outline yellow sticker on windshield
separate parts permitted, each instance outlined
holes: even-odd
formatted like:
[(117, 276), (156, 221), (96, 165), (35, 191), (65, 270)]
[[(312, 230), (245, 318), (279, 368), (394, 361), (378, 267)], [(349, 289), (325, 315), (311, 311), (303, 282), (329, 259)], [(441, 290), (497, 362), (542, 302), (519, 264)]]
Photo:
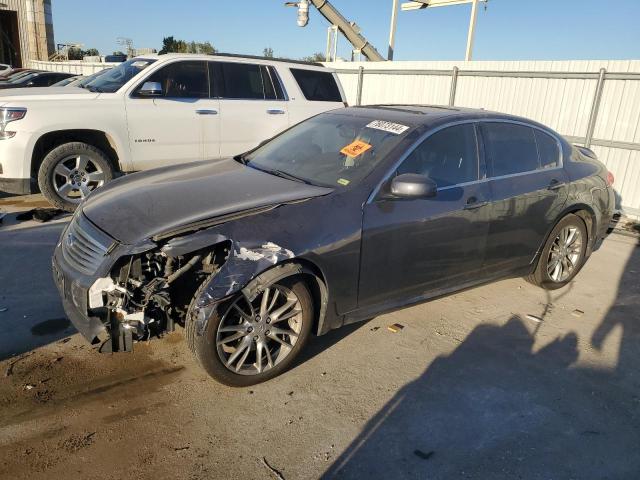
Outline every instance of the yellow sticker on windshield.
[(349, 185), (350, 181), (346, 179), (341, 178), (337, 180), (337, 183), (343, 186), (345, 186)]
[(348, 145), (343, 148), (340, 152), (345, 155), (353, 158), (358, 156), (370, 149), (373, 146), (371, 145), (359, 140), (355, 140), (355, 141)]

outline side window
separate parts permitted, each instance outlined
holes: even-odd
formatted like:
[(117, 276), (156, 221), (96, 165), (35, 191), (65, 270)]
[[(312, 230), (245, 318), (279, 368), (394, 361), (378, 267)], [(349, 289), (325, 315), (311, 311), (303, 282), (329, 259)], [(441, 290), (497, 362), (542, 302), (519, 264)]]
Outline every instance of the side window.
[(435, 181), (439, 188), (478, 180), (478, 158), (475, 128), (473, 124), (463, 124), (446, 128), (432, 135), (414, 150), (398, 169), (397, 174), (414, 173), (425, 175)]
[(263, 84), (263, 79), (261, 69), (259, 65), (239, 63), (233, 63), (221, 62), (217, 64), (220, 72), (217, 79), (220, 83), (218, 90), (220, 97), (230, 99), (265, 99), (265, 94)]
[(509, 123), (495, 122), (487, 122), (482, 125), (483, 136), (490, 174), (494, 177), (534, 171), (539, 168), (538, 152), (533, 128), (527, 126)]
[(540, 160), (540, 164), (543, 169), (552, 168), (559, 166), (560, 151), (556, 139), (549, 135), (539, 130), (535, 129), (534, 131)]
[(338, 86), (332, 73), (323, 71), (298, 69), (292, 67), (290, 70), (306, 99), (312, 101), (339, 102), (343, 102)]
[(33, 86), (49, 86), (51, 80), (51, 76), (46, 75), (42, 75), (36, 77), (31, 80)]
[(159, 82), (162, 86), (163, 96), (166, 98), (209, 98), (209, 90), (208, 75), (205, 62), (199, 61), (180, 61), (166, 66), (154, 73), (144, 81), (147, 82)]

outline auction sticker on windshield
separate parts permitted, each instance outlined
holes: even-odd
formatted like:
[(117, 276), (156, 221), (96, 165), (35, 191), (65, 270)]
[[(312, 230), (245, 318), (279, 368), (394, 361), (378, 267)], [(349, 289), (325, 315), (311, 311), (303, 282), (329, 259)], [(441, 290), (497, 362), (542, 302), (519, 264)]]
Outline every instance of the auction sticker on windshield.
[(340, 153), (341, 153), (349, 157), (355, 158), (370, 149), (373, 146), (360, 140), (355, 140), (355, 141), (341, 149)]
[(411, 127), (400, 124), (387, 121), (379, 120), (370, 122), (366, 127), (380, 130), (399, 135), (403, 133)]

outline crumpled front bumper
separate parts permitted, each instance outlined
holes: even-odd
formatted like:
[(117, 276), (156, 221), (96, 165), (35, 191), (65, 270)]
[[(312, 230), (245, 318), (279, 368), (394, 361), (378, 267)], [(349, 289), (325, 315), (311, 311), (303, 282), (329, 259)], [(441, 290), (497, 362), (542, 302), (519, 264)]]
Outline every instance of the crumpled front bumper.
[(88, 310), (88, 291), (98, 277), (90, 277), (82, 275), (71, 268), (64, 259), (60, 243), (55, 250), (52, 261), (53, 278), (61, 297), (66, 315), (76, 328), (89, 342), (93, 344), (106, 338), (106, 326), (101, 318), (89, 315)]

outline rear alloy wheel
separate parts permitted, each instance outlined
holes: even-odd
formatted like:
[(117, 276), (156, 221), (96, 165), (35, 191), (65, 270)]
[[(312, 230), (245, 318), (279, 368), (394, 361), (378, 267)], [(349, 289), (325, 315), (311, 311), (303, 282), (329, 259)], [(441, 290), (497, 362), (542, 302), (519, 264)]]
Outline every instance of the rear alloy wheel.
[(113, 167), (107, 156), (100, 150), (90, 145), (79, 142), (75, 142), (62, 145), (52, 150), (44, 159), (40, 169), (38, 181), (41, 191), (50, 202), (57, 207), (69, 211), (73, 211), (81, 201), (85, 199), (93, 190), (102, 186), (113, 178)]
[(571, 214), (561, 220), (556, 226), (550, 235), (540, 257), (536, 270), (528, 279), (533, 283), (549, 290), (560, 288), (570, 282), (584, 265), (588, 238), (585, 225), (582, 219), (575, 215)]
[[(244, 294), (240, 293), (226, 304), (208, 320), (205, 334), (201, 336), (193, 335), (194, 331), (187, 333), (192, 349), (207, 372), (218, 381), (231, 386), (248, 386), (270, 379), (287, 369), (301, 350), (309, 337), (313, 320), (311, 296), (303, 280), (285, 279), (266, 287), (254, 298), (250, 300)], [(187, 329), (195, 327), (189, 314)]]

